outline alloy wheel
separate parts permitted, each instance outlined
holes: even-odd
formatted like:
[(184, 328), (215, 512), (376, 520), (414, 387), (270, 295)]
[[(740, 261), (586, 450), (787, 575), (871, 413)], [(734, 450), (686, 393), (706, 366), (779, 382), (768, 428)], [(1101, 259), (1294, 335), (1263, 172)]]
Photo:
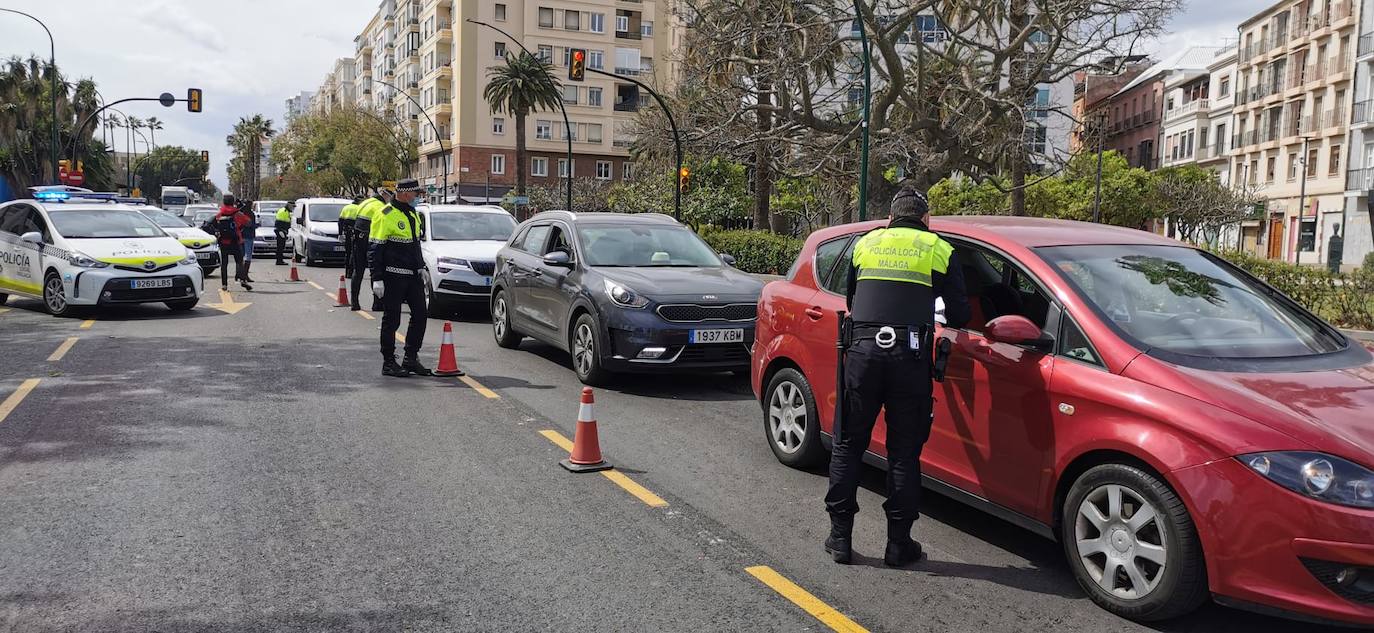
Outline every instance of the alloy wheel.
[(45, 284), (44, 298), (50, 312), (54, 314), (61, 314), (66, 310), (67, 304), (65, 297), (65, 290), (61, 279), (54, 275), (48, 278)]
[(1078, 509), (1075, 525), (1076, 548), (1085, 570), (1102, 590), (1119, 598), (1134, 600), (1142, 599), (1155, 590), (1164, 574), (1167, 558), (1166, 523), (1155, 507), (1140, 494), (1128, 487), (1115, 484), (1107, 484), (1094, 489), (1083, 500)]
[(592, 371), (594, 363), (595, 346), (593, 333), (591, 328), (587, 323), (582, 323), (577, 326), (574, 341), (573, 358), (576, 370), (580, 376), (586, 376)]
[(508, 326), (507, 321), (507, 310), (505, 300), (503, 296), (499, 296), (496, 300), (493, 309), (493, 324), (495, 336), (499, 339), (504, 338)]
[(784, 381), (778, 384), (769, 400), (769, 425), (770, 435), (776, 446), (782, 451), (789, 454), (796, 452), (801, 446), (806, 433), (807, 417), (807, 409), (805, 400), (799, 387), (793, 383)]

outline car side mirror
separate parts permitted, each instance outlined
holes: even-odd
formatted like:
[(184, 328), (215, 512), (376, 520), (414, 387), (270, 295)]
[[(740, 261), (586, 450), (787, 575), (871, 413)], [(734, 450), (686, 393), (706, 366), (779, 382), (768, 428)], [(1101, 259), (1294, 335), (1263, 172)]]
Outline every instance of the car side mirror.
[(570, 256), (566, 251), (551, 251), (543, 256), (543, 263), (549, 266), (567, 268), (572, 268), (573, 266)]
[(1017, 345), (1026, 345), (1039, 349), (1049, 349), (1054, 341), (1051, 337), (1044, 335), (1041, 329), (1024, 316), (1016, 315), (1007, 315), (990, 320), (985, 327), (985, 333), (988, 339), (995, 342)]
[(21, 234), (20, 239), (24, 242), (40, 245), (43, 245), (43, 239), (41, 233), (34, 231)]
[(726, 253), (718, 253), (723, 262), (728, 265), (733, 266), (736, 264), (737, 260), (734, 256)]

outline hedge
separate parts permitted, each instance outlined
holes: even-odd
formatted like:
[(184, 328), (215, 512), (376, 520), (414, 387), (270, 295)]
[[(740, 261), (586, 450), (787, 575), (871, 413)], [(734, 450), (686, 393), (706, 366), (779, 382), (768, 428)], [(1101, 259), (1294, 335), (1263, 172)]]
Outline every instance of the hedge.
[(1362, 268), (1346, 275), (1333, 275), (1323, 268), (1307, 267), (1257, 257), (1243, 252), (1225, 251), (1218, 254), (1234, 264), (1259, 278), (1310, 310), (1337, 326), (1374, 331), (1374, 270)]
[(746, 272), (761, 274), (785, 274), (792, 265), (803, 247), (804, 241), (799, 239), (777, 235), (767, 231), (745, 230), (720, 230), (702, 226), (701, 236), (716, 251), (729, 254), (736, 258), (735, 266)]

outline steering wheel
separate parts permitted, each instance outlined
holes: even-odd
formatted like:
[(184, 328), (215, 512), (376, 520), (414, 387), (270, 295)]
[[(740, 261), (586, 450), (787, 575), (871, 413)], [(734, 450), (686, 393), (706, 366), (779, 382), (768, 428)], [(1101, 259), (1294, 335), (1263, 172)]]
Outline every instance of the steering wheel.
[(1173, 327), (1182, 331), (1182, 327), (1178, 327), (1182, 321), (1189, 320), (1196, 320), (1204, 317), (1200, 314), (1195, 312), (1179, 313), (1167, 320), (1163, 325), (1165, 327)]

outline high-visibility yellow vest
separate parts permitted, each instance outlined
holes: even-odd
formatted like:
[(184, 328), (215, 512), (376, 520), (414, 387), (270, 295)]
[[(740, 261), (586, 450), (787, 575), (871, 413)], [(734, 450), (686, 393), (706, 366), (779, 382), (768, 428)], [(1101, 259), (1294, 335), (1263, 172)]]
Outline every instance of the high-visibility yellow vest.
[(359, 205), (357, 204), (351, 203), (344, 206), (340, 214), (340, 220), (352, 220), (357, 217), (359, 210)]
[(371, 223), (369, 239), (373, 242), (391, 242), (408, 243), (417, 242), (422, 231), (422, 217), (417, 213), (409, 215), (389, 205), (385, 205), (380, 212), (376, 212)]
[(276, 212), (275, 219), (278, 222), (285, 222), (289, 223), (291, 219), (291, 212), (286, 207), (282, 207)]
[(947, 273), (953, 247), (934, 233), (910, 228), (888, 228), (873, 231), (864, 236), (855, 247), (852, 260), (857, 270), (857, 280), (879, 280), (911, 283), (932, 286), (932, 272)]

